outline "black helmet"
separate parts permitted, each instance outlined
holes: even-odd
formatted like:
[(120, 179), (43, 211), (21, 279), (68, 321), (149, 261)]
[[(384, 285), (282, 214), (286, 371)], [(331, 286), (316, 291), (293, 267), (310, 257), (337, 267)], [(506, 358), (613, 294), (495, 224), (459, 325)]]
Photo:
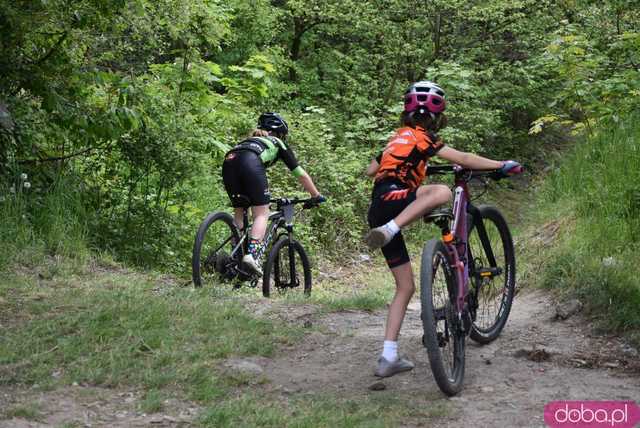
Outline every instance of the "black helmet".
[(277, 134), (284, 136), (286, 136), (288, 132), (288, 124), (279, 114), (271, 112), (267, 112), (260, 115), (258, 122), (258, 128)]

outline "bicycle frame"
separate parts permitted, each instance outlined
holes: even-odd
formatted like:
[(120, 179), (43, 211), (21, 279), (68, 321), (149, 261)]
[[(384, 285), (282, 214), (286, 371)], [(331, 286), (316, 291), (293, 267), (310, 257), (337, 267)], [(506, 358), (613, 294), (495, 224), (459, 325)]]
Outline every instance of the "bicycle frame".
[[(278, 210), (270, 214), (268, 218), (269, 223), (264, 238), (265, 247), (268, 247), (277, 235), (276, 233), (278, 229), (284, 227), (290, 239), (293, 232), (293, 220), (295, 213), (293, 204), (286, 204), (281, 206)], [(240, 231), (240, 240), (231, 252), (232, 257), (237, 252), (239, 248), (243, 248), (245, 253), (248, 251), (249, 235), (248, 231), (250, 230), (251, 226), (248, 216), (248, 209), (243, 209), (243, 223), (244, 227)], [(273, 200), (272, 202), (277, 202), (277, 200)]]
[(448, 251), (453, 266), (457, 272), (456, 278), (457, 290), (456, 308), (459, 317), (461, 317), (468, 292), (469, 273), (468, 264), (466, 259), (468, 234), (467, 227), (467, 209), (470, 203), (467, 182), (462, 179), (456, 170), (456, 175), (454, 187), (454, 193), (453, 212), (454, 218), (450, 233), (443, 233), (443, 241)]
[(460, 319), (465, 309), (465, 305), (469, 292), (469, 286), (470, 276), (469, 267), (472, 262), (468, 242), (469, 214), (473, 220), (490, 266), (495, 267), (485, 272), (475, 272), (479, 277), (500, 274), (488, 237), (483, 221), (476, 221), (479, 217), (478, 210), (470, 201), (468, 185), (468, 177), (460, 166), (454, 168), (455, 174), (453, 212), (453, 222), (450, 229), (443, 227), (443, 241), (448, 251), (452, 265), (457, 270), (456, 281), (457, 287), (456, 310)]

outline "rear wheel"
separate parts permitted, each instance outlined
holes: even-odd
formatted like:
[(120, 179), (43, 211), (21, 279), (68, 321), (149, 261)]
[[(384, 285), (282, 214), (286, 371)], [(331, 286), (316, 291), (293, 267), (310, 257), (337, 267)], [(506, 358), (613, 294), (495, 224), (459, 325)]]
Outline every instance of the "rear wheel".
[(235, 248), (240, 239), (239, 233), (233, 222), (232, 216), (224, 212), (210, 213), (201, 224), (197, 232), (192, 253), (192, 279), (195, 286), (210, 285), (233, 279), (237, 274), (236, 267), (243, 254), (242, 246)]
[(484, 205), (478, 207), (479, 218), (474, 218), (470, 225), (468, 243), (469, 255), (470, 277), (472, 284), (470, 304), (474, 320), (469, 337), (478, 343), (487, 344), (494, 340), (499, 336), (507, 321), (510, 311), (515, 292), (515, 262), (514, 249), (511, 235), (505, 219), (495, 207)]
[(307, 255), (299, 241), (291, 240), (286, 236), (282, 236), (273, 246), (270, 251), (268, 257), (264, 270), (262, 287), (264, 296), (269, 297), (272, 291), (277, 290), (284, 293), (290, 289), (302, 289), (305, 295), (310, 295), (312, 278), (310, 264)]
[(434, 239), (427, 242), (423, 248), (420, 280), (421, 292), (422, 320), (424, 333), (423, 343), (427, 350), (431, 369), (437, 384), (444, 393), (449, 396), (455, 395), (461, 390), (464, 376), (465, 362), (465, 337), (460, 325), (455, 307), (456, 295), (456, 281), (445, 245), (439, 240)]

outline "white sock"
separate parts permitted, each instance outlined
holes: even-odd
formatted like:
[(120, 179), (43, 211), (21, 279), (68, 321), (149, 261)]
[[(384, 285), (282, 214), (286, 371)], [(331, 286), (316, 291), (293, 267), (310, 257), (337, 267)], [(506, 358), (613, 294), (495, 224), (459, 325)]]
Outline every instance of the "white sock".
[(383, 350), (382, 355), (387, 361), (392, 362), (396, 361), (398, 358), (398, 345), (396, 341), (391, 341), (385, 340), (383, 346)]
[(394, 220), (392, 220), (387, 223), (384, 226), (390, 233), (392, 237), (396, 235), (400, 230), (400, 227), (396, 224)]

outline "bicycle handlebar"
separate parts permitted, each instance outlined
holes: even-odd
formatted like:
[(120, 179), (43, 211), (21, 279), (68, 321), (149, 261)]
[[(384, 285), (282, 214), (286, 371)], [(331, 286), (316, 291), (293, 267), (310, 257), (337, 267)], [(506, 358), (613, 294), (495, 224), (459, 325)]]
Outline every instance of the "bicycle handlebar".
[[(475, 178), (486, 177), (492, 178), (496, 181), (506, 177), (500, 173), (500, 169), (490, 170), (474, 170), (465, 168), (455, 164), (450, 164), (446, 165), (438, 165), (428, 166), (427, 171), (427, 175), (441, 175), (454, 174), (458, 176), (462, 176), (467, 175), (469, 179)], [(520, 169), (517, 173), (521, 173), (521, 166)]]
[(296, 198), (288, 199), (290, 198), (280, 198), (270, 199), (270, 203), (275, 203), (279, 207), (290, 205), (303, 204), (303, 208), (306, 209), (311, 208), (315, 206), (318, 206), (319, 202), (314, 197), (304, 199)]

